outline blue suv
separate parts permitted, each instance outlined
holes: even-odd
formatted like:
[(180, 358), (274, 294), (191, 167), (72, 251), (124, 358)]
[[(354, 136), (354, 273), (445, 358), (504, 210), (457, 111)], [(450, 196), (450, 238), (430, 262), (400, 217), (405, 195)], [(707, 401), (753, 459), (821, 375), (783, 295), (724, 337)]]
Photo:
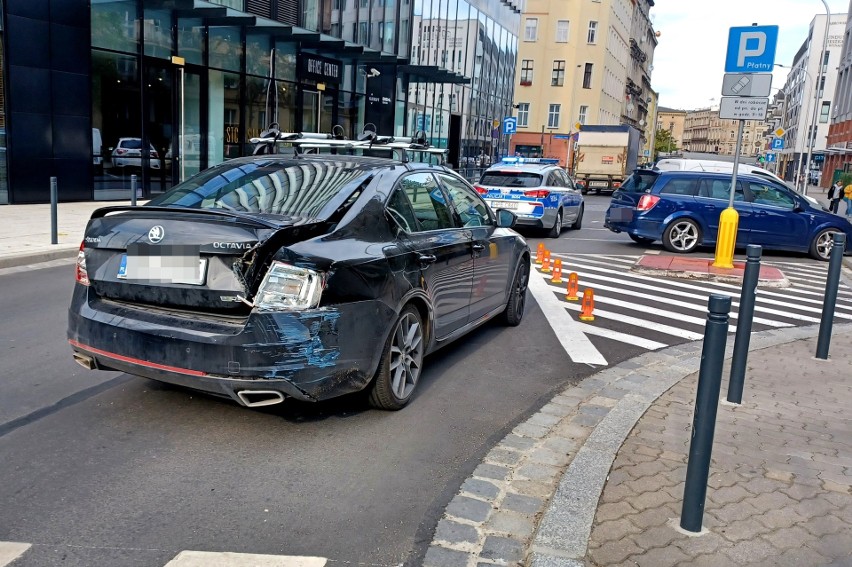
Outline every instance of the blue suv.
[[(728, 206), (732, 174), (688, 171), (636, 170), (614, 194), (605, 219), (605, 226), (616, 233), (624, 232), (637, 243), (648, 244), (660, 239), (668, 251), (679, 253), (693, 252), (700, 245), (715, 245), (720, 214)], [(845, 232), (848, 243), (852, 237), (852, 224), (843, 217), (831, 213), (786, 186), (767, 178), (751, 175), (738, 175), (733, 208), (739, 213), (737, 245), (758, 244), (767, 249), (807, 252), (816, 259), (828, 260), (832, 244), (832, 233)]]

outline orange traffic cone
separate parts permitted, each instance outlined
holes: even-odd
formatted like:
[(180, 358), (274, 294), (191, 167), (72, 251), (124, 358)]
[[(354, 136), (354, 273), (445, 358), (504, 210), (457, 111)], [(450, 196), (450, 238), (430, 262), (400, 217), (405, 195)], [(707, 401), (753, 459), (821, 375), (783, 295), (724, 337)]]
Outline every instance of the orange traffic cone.
[(539, 243), (537, 249), (535, 261), (536, 264), (542, 264), (545, 248), (544, 243)]
[(557, 284), (561, 284), (563, 282), (562, 277), (562, 263), (561, 259), (556, 259), (554, 262), (551, 283)]
[(580, 321), (593, 321), (594, 317), (593, 313), (594, 307), (594, 291), (590, 288), (586, 288), (584, 291), (581, 310), (579, 317)]
[(578, 276), (575, 272), (571, 272), (568, 277), (567, 290), (566, 300), (571, 301), (579, 301), (578, 292)]
[(551, 264), (550, 251), (545, 250), (543, 254), (543, 258), (541, 271), (544, 273), (551, 273)]

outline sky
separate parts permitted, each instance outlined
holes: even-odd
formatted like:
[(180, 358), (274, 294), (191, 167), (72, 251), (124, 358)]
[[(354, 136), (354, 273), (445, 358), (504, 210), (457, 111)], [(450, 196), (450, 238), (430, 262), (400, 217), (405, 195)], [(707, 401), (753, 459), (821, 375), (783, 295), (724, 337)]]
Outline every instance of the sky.
[[(659, 93), (659, 106), (689, 110), (718, 104), (721, 91), (729, 27), (749, 26), (754, 23), (779, 26), (779, 36), (775, 62), (790, 66), (796, 53), (807, 38), (809, 25), (816, 14), (825, 14), (825, 8), (821, 0), (656, 0), (650, 11), (654, 29), (660, 33), (653, 63), (652, 88)], [(849, 0), (826, 0), (832, 14), (849, 12)], [(772, 84), (772, 88), (783, 86), (788, 70), (776, 68)]]

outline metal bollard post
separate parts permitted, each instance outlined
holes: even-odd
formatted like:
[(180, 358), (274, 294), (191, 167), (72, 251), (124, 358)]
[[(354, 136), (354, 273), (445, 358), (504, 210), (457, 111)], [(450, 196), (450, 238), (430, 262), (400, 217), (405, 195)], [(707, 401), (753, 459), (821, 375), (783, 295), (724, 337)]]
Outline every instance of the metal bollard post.
[(58, 244), (58, 196), (57, 177), (50, 177), (50, 189), (51, 211), (51, 244), (55, 245)]
[(720, 395), (721, 377), (726, 344), (731, 297), (712, 293), (708, 302), (708, 313), (701, 359), (690, 447), (680, 525), (685, 530), (692, 532), (701, 532), (717, 410)]
[(759, 276), (762, 247), (758, 245), (747, 245), (747, 260), (744, 274), (738, 313), (738, 318), (727, 397), (727, 402), (741, 404), (745, 377), (745, 371), (750, 341), (756, 295), (756, 290)]
[(833, 236), (833, 245), (830, 256), (829, 267), (826, 283), (826, 287), (819, 331), (817, 347), (816, 358), (826, 360), (828, 356), (829, 347), (840, 277), (843, 254), (845, 250), (846, 234), (837, 231)]
[(137, 177), (134, 173), (131, 177), (131, 205), (136, 207), (137, 203)]

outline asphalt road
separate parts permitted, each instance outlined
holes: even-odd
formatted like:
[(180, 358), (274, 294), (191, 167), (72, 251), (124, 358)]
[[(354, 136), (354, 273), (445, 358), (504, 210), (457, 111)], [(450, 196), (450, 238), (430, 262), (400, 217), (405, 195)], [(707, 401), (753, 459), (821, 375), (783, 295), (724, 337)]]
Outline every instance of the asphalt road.
[[(319, 404), (287, 403), (261, 411), (244, 409), (232, 403), (123, 374), (86, 371), (73, 363), (65, 338), (65, 314), (73, 284), (72, 263), (57, 268), (1, 270), (0, 323), (0, 540), (34, 543), (14, 567), (162, 566), (182, 549), (321, 556), (337, 561), (374, 565), (418, 565), (445, 506), (487, 451), (514, 426), (542, 406), (554, 393), (594, 372), (590, 366), (571, 363), (531, 295), (523, 325), (510, 329), (491, 323), (429, 358), (414, 402), (400, 413), (370, 410), (360, 395)], [(608, 197), (588, 196), (583, 230), (565, 232), (559, 240), (547, 239), (549, 249), (559, 253), (639, 255), (647, 249), (602, 228)], [(610, 364), (626, 359), (632, 352), (607, 342), (601, 345)], [(533, 250), (540, 239), (529, 238)]]

